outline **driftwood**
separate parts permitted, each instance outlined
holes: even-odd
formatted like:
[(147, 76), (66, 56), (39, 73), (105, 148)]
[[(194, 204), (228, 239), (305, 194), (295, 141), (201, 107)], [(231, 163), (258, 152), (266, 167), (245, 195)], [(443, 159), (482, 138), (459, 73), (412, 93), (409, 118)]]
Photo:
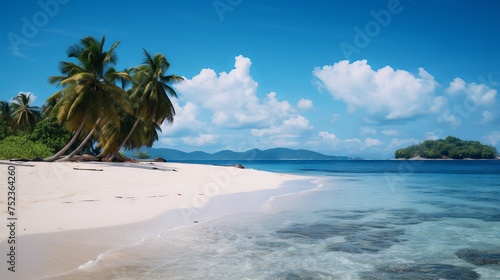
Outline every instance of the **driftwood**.
[(78, 170), (93, 171), (103, 171), (103, 169), (99, 169), (87, 168), (73, 168), (74, 170)]

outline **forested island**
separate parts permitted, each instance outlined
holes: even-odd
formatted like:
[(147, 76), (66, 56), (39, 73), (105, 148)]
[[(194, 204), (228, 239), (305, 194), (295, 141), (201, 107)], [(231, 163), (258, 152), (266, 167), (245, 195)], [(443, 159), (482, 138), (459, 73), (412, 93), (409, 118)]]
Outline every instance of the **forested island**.
[(434, 140), (427, 140), (417, 145), (413, 145), (406, 148), (398, 149), (395, 153), (395, 158), (400, 159), (420, 158), (431, 159), (494, 159), (498, 156), (496, 148), (491, 146), (482, 144), (478, 141), (465, 141), (453, 136), (449, 136), (444, 139)]

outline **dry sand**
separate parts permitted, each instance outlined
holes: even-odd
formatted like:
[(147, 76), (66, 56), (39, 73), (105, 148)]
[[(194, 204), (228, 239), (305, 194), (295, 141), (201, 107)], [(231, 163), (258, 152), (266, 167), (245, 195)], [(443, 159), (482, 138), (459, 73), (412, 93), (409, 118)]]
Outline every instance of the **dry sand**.
[[(255, 210), (269, 198), (269, 193), (257, 191), (278, 189), (285, 181), (308, 179), (300, 176), (279, 174), (254, 170), (220, 166), (172, 163), (50, 163), (38, 162), (14, 163), (2, 161), (0, 167), (0, 208), (3, 214), (0, 218), (0, 253), (3, 257), (0, 266), (0, 279), (31, 279), (60, 273), (75, 269), (107, 250), (140, 241), (138, 236), (147, 236), (166, 229), (193, 224), (239, 212)], [(8, 166), (15, 166), (15, 216), (18, 220), (8, 220)], [(10, 246), (7, 239), (12, 236), (8, 226), (11, 221), (15, 221), (15, 234), (16, 272), (8, 271)]]

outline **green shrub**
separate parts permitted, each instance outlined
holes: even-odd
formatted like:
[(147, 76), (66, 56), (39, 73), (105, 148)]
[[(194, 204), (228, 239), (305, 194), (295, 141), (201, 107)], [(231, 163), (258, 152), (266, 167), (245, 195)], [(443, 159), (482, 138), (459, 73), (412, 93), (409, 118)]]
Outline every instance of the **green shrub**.
[(70, 133), (60, 125), (58, 123), (56, 117), (47, 117), (38, 123), (31, 134), (27, 139), (35, 142), (39, 142), (44, 144), (52, 150), (53, 153), (58, 151), (67, 144), (71, 137)]
[(149, 159), (150, 157), (150, 156), (147, 152), (139, 151), (137, 153), (133, 155), (134, 158), (141, 159)]
[(51, 149), (44, 144), (36, 142), (30, 141), (26, 135), (22, 135), (20, 136), (9, 136), (4, 139), (0, 142), (0, 159), (4, 159), (23, 158), (32, 159), (38, 157), (42, 158), (50, 156), (52, 153)]

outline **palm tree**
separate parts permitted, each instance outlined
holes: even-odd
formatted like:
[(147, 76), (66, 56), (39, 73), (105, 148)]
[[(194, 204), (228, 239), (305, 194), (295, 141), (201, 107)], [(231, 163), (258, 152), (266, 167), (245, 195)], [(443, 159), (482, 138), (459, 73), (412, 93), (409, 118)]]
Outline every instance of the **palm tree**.
[(41, 120), (42, 116), (40, 107), (36, 106), (31, 106), (32, 98), (32, 93), (24, 93), (20, 92), (14, 99), (11, 105), (12, 110), (11, 114), (13, 127), (15, 130), (20, 129), (24, 131), (28, 129), (31, 129)]
[[(47, 100), (56, 99), (57, 101), (53, 109), (60, 123), (66, 122), (67, 128), (74, 133), (72, 138), (66, 146), (53, 156), (46, 159), (48, 161), (56, 160), (67, 151), (72, 144), (76, 141), (82, 132), (86, 132), (87, 136), (94, 133), (96, 127), (104, 122), (119, 126), (121, 121), (117, 109), (131, 111), (125, 90), (115, 85), (115, 81), (119, 79), (127, 80), (131, 77), (125, 72), (118, 72), (112, 67), (117, 61), (115, 50), (120, 42), (114, 43), (108, 51), (104, 51), (105, 37), (99, 41), (89, 36), (80, 40), (80, 44), (71, 46), (68, 50), (68, 58), (77, 58), (77, 63), (69, 62), (61, 62), (60, 67), (64, 75), (50, 77), (49, 82), (64, 87), (61, 91), (56, 93)], [(72, 158), (67, 156), (66, 160)]]
[(136, 121), (125, 138), (109, 158), (109, 160), (113, 160), (121, 148), (125, 145), (136, 129), (139, 123), (143, 121), (147, 127), (150, 123), (154, 123), (160, 125), (166, 120), (171, 123), (175, 114), (175, 110), (169, 96), (177, 97), (175, 90), (169, 84), (183, 80), (182, 77), (175, 75), (166, 75), (170, 65), (164, 54), (158, 53), (152, 56), (144, 49), (145, 58), (144, 63), (133, 70), (132, 81), (132, 86), (130, 99), (136, 104), (135, 111)]
[(4, 121), (7, 125), (10, 125), (11, 121), (11, 108), (10, 104), (6, 101), (0, 101), (0, 121)]

